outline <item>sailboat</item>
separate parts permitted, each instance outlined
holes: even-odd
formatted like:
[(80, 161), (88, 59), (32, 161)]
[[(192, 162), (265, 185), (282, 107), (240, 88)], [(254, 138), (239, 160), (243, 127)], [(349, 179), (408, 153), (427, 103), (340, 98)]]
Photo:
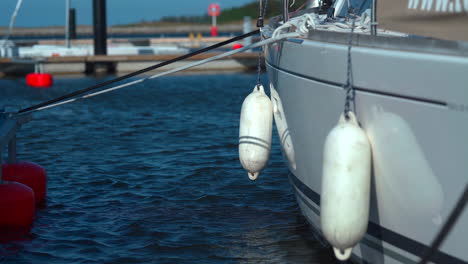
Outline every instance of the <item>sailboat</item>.
[[(360, 126), (367, 136), (372, 150), (372, 162), (368, 203), (368, 218), (363, 220), (366, 228), (353, 247), (350, 257), (355, 263), (419, 263), (427, 252), (434, 251), (429, 260), (433, 263), (468, 263), (468, 209), (461, 213), (442, 243), (436, 248), (431, 248), (431, 244), (447, 221), (463, 193), (468, 181), (468, 42), (468, 1), (416, 0), (312, 1), (307, 9), (291, 14), (288, 10), (290, 1), (283, 0), (283, 15), (272, 19), (262, 32), (263, 39), (271, 38), (275, 30), (298, 17), (306, 15), (312, 16), (315, 21), (305, 37), (295, 37), (265, 46), (265, 59), (268, 73), (275, 120), (284, 154), (291, 173), (289, 177), (302, 212), (317, 233), (324, 235), (322, 213), (324, 149), (328, 133), (336, 126), (338, 119), (343, 112), (348, 86), (354, 93), (352, 107)], [(339, 221), (349, 222), (355, 219), (353, 209)], [(356, 193), (360, 193), (359, 186), (350, 186)], [(343, 207), (343, 201), (330, 206)]]

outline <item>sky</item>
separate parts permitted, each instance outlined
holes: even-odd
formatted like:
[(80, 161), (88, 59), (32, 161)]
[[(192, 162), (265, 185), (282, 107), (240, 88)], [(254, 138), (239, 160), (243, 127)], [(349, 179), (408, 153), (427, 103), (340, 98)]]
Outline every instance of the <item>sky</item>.
[[(126, 24), (144, 20), (149, 21), (156, 20), (163, 16), (186, 15), (199, 15), (206, 14), (209, 3), (218, 3), (222, 9), (242, 5), (256, 0), (107, 0), (107, 25)], [(24, 0), (16, 20), (15, 26), (25, 27), (54, 26), (62, 26), (65, 22), (65, 0)], [(88, 25), (92, 24), (92, 0), (71, 0), (71, 7), (76, 9), (77, 15), (77, 24), (82, 25)], [(0, 0), (0, 26), (8, 26), (11, 15), (16, 5), (17, 0)]]

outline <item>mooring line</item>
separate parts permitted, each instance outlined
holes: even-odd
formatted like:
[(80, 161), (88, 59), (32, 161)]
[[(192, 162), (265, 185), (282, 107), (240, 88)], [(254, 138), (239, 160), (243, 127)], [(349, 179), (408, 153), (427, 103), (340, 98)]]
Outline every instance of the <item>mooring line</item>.
[(30, 110), (24, 110), (18, 114), (25, 114), (40, 111), (62, 105), (84, 99), (96, 96), (101, 94), (120, 89), (150, 80), (181, 71), (214, 61), (222, 58), (230, 56), (234, 54), (243, 52), (247, 50), (256, 48), (265, 45), (276, 42), (282, 39), (287, 38), (297, 37), (301, 34), (294, 32), (292, 33), (285, 33), (275, 38), (271, 38), (246, 46), (242, 48), (223, 53), (203, 60), (197, 61), (193, 63), (160, 73), (116, 86), (112, 87), (92, 93), (90, 93), (77, 97), (63, 101), (60, 101), (55, 103), (45, 104), (44, 106), (36, 107)]
[(203, 48), (198, 50), (175, 58), (167, 61), (162, 62), (152, 66), (130, 73), (89, 87), (70, 93), (48, 101), (26, 108), (19, 110), (18, 113), (24, 113), (31, 112), (45, 106), (52, 104), (75, 97), (83, 94), (114, 83), (136, 76), (155, 69), (189, 58), (194, 56), (223, 46), (231, 43), (260, 33), (259, 29), (240, 35), (222, 42)]
[[(180, 71), (200, 65), (235, 54), (276, 42), (286, 38), (293, 38), (307, 35), (310, 29), (316, 29), (315, 17), (305, 13), (303, 16), (294, 18), (277, 28), (275, 30), (270, 38), (258, 42), (241, 48), (224, 53), (180, 67), (127, 83), (92, 93), (87, 93), (93, 90), (103, 87), (116, 82), (124, 80), (148, 71), (153, 70), (213, 49), (241, 39), (260, 33), (259, 29), (253, 31), (230, 39), (185, 55), (149, 67), (108, 81), (80, 90), (62, 96), (18, 111), (16, 114), (25, 114), (50, 108), (90, 97), (111, 91), (119, 89), (132, 85)], [(295, 29), (295, 32), (286, 33), (291, 27)], [(76, 97), (81, 95), (81, 97)]]

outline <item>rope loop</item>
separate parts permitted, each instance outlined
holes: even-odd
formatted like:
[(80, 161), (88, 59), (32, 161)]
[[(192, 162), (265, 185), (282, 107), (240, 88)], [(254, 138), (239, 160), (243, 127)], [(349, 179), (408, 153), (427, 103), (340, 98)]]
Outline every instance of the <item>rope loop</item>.
[(318, 24), (319, 24), (318, 19), (315, 14), (304, 14), (304, 15), (297, 17), (292, 18), (288, 21), (274, 30), (272, 37), (275, 38), (279, 38), (281, 34), (285, 33), (285, 31), (291, 28), (295, 28), (297, 33), (298, 33), (302, 36), (304, 36), (308, 34), (311, 28), (312, 29), (316, 29)]
[(353, 34), (354, 34), (355, 24), (357, 16), (353, 13), (353, 9), (351, 8), (347, 10), (349, 10), (349, 14), (352, 19), (352, 24), (350, 32), (348, 38), (347, 61), (347, 78), (346, 83), (343, 88), (346, 90), (346, 95), (344, 109), (344, 113), (346, 120), (349, 120), (349, 113), (351, 110), (351, 104), (355, 111), (355, 90), (353, 85), (352, 64), (352, 59), (351, 54)]

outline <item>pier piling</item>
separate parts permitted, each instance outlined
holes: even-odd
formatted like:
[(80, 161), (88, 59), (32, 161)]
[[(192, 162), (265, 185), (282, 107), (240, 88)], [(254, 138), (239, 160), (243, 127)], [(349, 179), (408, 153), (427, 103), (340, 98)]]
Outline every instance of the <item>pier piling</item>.
[(12, 164), (16, 163), (16, 155), (17, 151), (16, 144), (16, 135), (13, 135), (8, 144), (8, 163)]
[(75, 8), (71, 8), (69, 11), (69, 38), (72, 39), (72, 40), (77, 38), (76, 27), (76, 10)]
[[(107, 55), (107, 35), (106, 12), (106, 0), (93, 0), (93, 19), (94, 41), (94, 55)], [(96, 61), (90, 68), (95, 73), (101, 74), (102, 73), (110, 73), (113, 67), (108, 63)]]

